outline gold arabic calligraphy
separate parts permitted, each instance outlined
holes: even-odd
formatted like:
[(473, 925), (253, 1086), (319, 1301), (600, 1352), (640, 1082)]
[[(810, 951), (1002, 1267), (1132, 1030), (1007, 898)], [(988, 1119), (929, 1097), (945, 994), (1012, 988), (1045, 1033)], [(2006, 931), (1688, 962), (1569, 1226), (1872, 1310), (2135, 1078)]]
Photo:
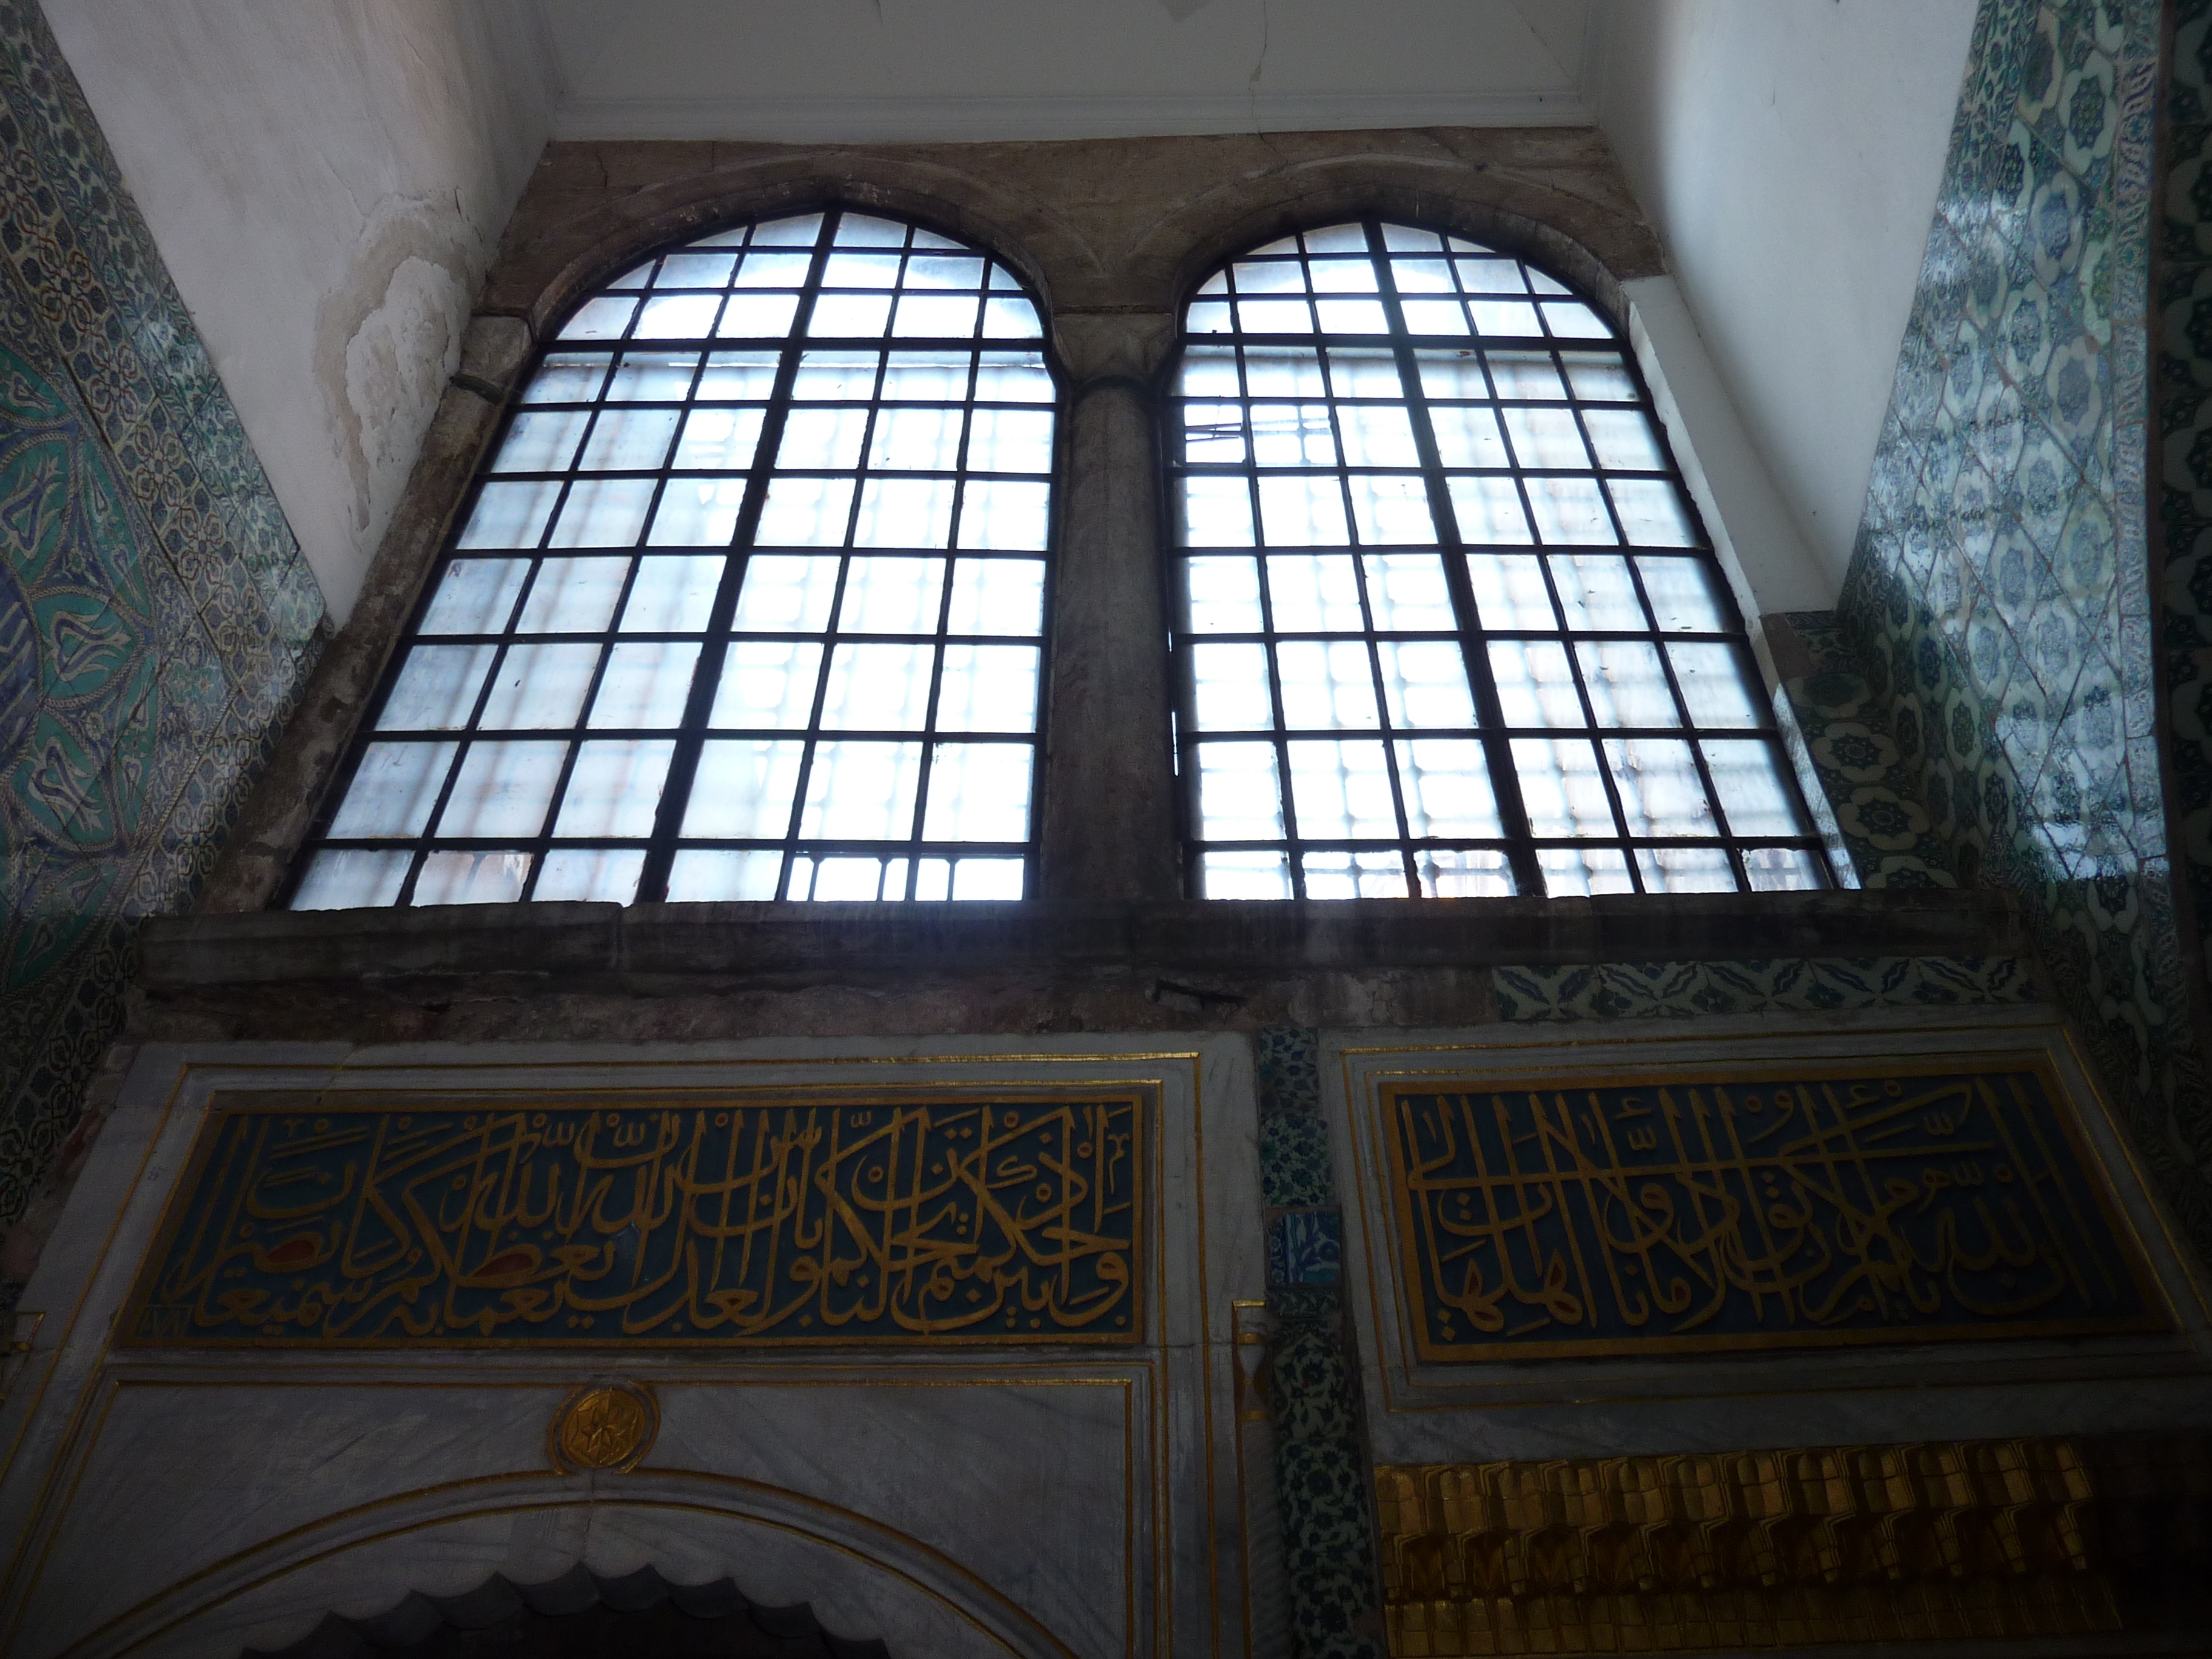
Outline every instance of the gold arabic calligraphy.
[(459, 1340), (610, 1341), (1137, 1340), (1141, 1103), (1128, 1098), (630, 1106), (615, 1109), (229, 1110), (213, 1115), (125, 1327), (134, 1342)]
[(2157, 1324), (2129, 1253), (2034, 1073), (1985, 1075), (1670, 1084), (1503, 1092), (1391, 1087), (1384, 1094), (1404, 1249), (1403, 1273), (1423, 1358), (1446, 1359), (1890, 1340)]

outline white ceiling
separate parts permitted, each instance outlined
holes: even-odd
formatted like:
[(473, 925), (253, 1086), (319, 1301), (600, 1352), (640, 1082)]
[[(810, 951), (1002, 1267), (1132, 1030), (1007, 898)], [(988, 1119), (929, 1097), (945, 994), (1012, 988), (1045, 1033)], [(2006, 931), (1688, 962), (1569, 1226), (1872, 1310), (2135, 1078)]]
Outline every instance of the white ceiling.
[(562, 83), (554, 121), (555, 137), (890, 141), (1013, 139), (1407, 126), (1588, 124), (1592, 0), (534, 0), (557, 58)]

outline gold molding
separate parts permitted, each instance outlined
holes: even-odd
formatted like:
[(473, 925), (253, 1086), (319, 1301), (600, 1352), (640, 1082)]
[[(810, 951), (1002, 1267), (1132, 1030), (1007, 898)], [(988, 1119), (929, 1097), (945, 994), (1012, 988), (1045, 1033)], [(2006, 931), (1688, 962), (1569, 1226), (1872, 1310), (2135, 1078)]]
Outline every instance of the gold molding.
[(1468, 1655), (1589, 1655), (2115, 1632), (2128, 1627), (2125, 1587), (2160, 1568), (2159, 1529), (2143, 1518), (2203, 1474), (2207, 1449), (2197, 1437), (2145, 1440), (2038, 1438), (1377, 1468), (1376, 1475), (1389, 1644), (1395, 1659)]

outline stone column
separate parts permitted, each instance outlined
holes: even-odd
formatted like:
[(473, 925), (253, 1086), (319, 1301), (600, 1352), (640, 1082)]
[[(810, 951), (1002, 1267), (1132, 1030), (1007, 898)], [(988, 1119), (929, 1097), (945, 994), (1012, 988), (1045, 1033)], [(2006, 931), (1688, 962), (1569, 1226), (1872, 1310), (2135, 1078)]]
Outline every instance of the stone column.
[(1172, 314), (1147, 312), (1063, 314), (1055, 320), (1055, 343), (1072, 384), (1067, 415), (1042, 799), (1041, 897), (1064, 902), (1115, 902), (1178, 898), (1182, 889), (1176, 830), (1153, 378), (1173, 340)]

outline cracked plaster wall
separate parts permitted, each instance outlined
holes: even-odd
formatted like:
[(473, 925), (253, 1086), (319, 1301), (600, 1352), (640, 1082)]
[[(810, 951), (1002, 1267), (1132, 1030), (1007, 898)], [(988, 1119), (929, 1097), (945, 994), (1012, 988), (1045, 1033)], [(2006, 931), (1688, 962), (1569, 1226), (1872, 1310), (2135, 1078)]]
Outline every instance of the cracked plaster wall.
[(336, 621), (349, 616), (459, 354), (471, 303), (505, 222), (546, 139), (555, 88), (551, 56), (532, 9), (521, 0), (380, 0), (374, 6), (295, 0), (276, 6), (249, 0), (46, 0), (47, 15), (229, 392)]

